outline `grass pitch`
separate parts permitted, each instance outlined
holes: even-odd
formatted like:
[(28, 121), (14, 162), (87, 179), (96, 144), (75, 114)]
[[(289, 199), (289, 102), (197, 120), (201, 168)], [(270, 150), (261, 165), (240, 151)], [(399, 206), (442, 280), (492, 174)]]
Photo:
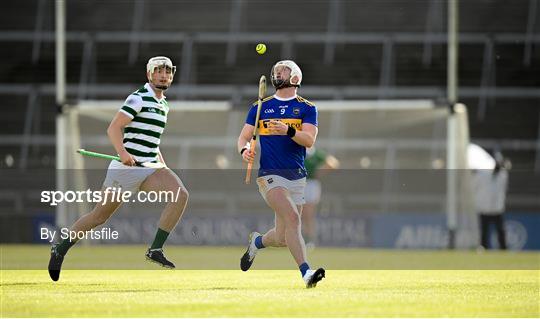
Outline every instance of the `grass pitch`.
[[(254, 265), (258, 267), (245, 273), (224, 267), (229, 261), (227, 255), (237, 264), (243, 248), (199, 248), (207, 257), (206, 266), (217, 270), (165, 270), (148, 263), (150, 270), (68, 269), (63, 271), (59, 283), (50, 281), (46, 269), (47, 253), (36, 253), (48, 249), (44, 246), (2, 246), (0, 317), (394, 317), (539, 317), (540, 274), (537, 266), (539, 255), (535, 253), (494, 253), (479, 255), (468, 251), (472, 258), (486, 258), (490, 261), (496, 260), (501, 265), (515, 265), (516, 258), (529, 266), (524, 269), (516, 270), (362, 270), (328, 269), (326, 278), (314, 289), (305, 289), (298, 270), (264, 270), (266, 254), (287, 261), (290, 269), (294, 269), (293, 263), (285, 250), (271, 250), (261, 253)], [(434, 261), (454, 252), (434, 252), (318, 249), (312, 254), (318, 258), (342, 258), (343, 264), (359, 262), (356, 258), (389, 258), (393, 255), (403, 258), (413, 259), (431, 254)], [(84, 265), (84, 260), (95, 260), (96, 256), (108, 255), (109, 249), (115, 249), (117, 257), (131, 261), (130, 249), (135, 250), (143, 265), (144, 247), (77, 247), (66, 258), (67, 269)], [(167, 252), (178, 265), (191, 264), (193, 260), (201, 262), (199, 255), (190, 255), (192, 247), (168, 247)], [(31, 262), (35, 259), (41, 263), (42, 269), (20, 269), (21, 261)], [(17, 258), (13, 257), (13, 251), (18, 251)]]

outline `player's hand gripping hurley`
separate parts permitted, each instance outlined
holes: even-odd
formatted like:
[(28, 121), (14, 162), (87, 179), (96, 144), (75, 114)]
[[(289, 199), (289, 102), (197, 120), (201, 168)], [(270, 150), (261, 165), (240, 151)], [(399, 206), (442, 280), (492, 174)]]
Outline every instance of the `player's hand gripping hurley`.
[[(253, 154), (256, 148), (256, 144), (259, 133), (259, 119), (262, 106), (262, 101), (266, 94), (266, 88), (267, 90), (266, 81), (266, 76), (262, 75), (259, 81), (258, 100), (256, 116), (255, 121), (255, 126), (249, 151)], [(248, 163), (246, 172), (245, 183), (249, 185), (251, 178), (251, 172), (253, 164), (254, 159), (251, 159)]]
[[(105, 159), (121, 161), (119, 156), (115, 156), (111, 155), (88, 151), (87, 151), (83, 149), (78, 149), (77, 152), (78, 153), (82, 155), (92, 157)], [(167, 166), (163, 163), (159, 162), (135, 162), (136, 166), (142, 167), (159, 169), (160, 168), (164, 168)]]

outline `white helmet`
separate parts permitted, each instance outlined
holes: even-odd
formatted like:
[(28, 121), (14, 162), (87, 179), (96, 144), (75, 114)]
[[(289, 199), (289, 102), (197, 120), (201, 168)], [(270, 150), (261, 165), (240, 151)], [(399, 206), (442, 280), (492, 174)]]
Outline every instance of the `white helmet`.
[[(271, 68), (271, 81), (274, 87), (277, 89), (288, 87), (300, 87), (302, 79), (302, 72), (298, 65), (294, 61), (290, 60), (283, 60), (278, 62)], [(291, 70), (290, 76), (288, 80), (276, 79), (274, 71), (277, 66), (285, 66)], [(297, 79), (295, 83), (291, 83), (291, 81), (295, 76)]]
[[(149, 74), (150, 79), (152, 82), (152, 75), (154, 72), (156, 68), (163, 67), (169, 68), (171, 70), (173, 77), (176, 71), (176, 66), (173, 65), (172, 61), (168, 57), (162, 56), (157, 56), (149, 59), (149, 60), (146, 67), (147, 71)], [(156, 85), (156, 88), (164, 90), (168, 90), (168, 86), (160, 86)]]
[(146, 69), (147, 69), (147, 72), (153, 73), (155, 69), (156, 68), (161, 67), (163, 66), (168, 67), (172, 70), (173, 76), (176, 71), (176, 66), (173, 65), (171, 60), (167, 57), (163, 56), (157, 56), (149, 59)]

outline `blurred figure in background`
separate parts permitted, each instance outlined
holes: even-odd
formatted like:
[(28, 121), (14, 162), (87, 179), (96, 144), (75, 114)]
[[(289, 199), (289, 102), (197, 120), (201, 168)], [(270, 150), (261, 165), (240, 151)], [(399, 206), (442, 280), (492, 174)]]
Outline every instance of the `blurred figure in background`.
[(330, 155), (323, 151), (314, 147), (312, 147), (307, 149), (306, 154), (305, 165), (307, 172), (307, 181), (305, 189), (305, 202), (302, 214), (302, 220), (304, 235), (306, 242), (306, 247), (309, 249), (314, 249), (317, 242), (317, 232), (316, 211), (320, 200), (322, 188), (319, 179), (324, 173), (331, 169), (337, 169), (339, 166), (339, 161), (334, 156)]
[(500, 152), (495, 152), (495, 158), (479, 146), (474, 144), (470, 144), (468, 150), (468, 159), (469, 167), (472, 171), (472, 189), (474, 194), (476, 211), (479, 215), (481, 235), (481, 247), (485, 249), (490, 248), (489, 239), (490, 224), (495, 224), (499, 247), (501, 249), (507, 249), (504, 225), (503, 214), (505, 210), (506, 193), (508, 186), (508, 171), (511, 167), (510, 162), (504, 158)]

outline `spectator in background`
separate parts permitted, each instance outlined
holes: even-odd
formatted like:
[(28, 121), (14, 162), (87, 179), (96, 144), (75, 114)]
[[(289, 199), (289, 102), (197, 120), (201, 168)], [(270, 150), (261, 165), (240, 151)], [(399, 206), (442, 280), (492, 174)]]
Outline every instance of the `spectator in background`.
[(511, 165), (509, 161), (505, 160), (500, 153), (496, 153), (495, 158), (493, 157), (478, 145), (470, 144), (468, 150), (468, 161), (469, 167), (472, 171), (472, 186), (475, 202), (475, 207), (480, 219), (481, 241), (481, 247), (486, 249), (489, 248), (489, 229), (491, 224), (495, 225), (500, 249), (507, 249), (504, 227), (503, 215), (505, 208), (506, 195), (508, 184), (508, 171)]

